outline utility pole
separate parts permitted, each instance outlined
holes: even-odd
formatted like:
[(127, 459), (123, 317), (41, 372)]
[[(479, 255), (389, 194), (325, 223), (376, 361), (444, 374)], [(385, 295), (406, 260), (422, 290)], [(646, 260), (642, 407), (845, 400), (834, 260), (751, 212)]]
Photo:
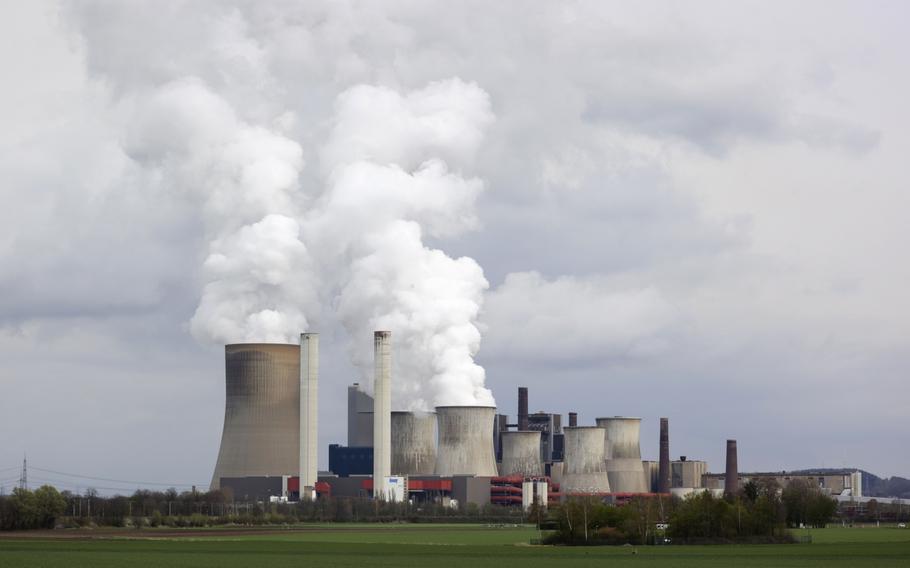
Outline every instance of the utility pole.
[(28, 456), (24, 455), (22, 469), (19, 481), (19, 488), (22, 490), (27, 490), (28, 486), (27, 475), (27, 457)]

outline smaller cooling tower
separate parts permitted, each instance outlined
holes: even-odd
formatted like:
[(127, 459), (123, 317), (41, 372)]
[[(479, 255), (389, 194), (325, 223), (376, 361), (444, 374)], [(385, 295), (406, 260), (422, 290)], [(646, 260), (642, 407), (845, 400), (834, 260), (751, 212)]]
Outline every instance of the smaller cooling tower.
[(391, 475), (396, 476), (431, 475), (435, 472), (436, 460), (436, 415), (432, 413), (422, 413), (393, 411), (391, 415)]
[(543, 465), (541, 459), (541, 431), (508, 431), (502, 433), (502, 444), (503, 450), (500, 468), (500, 476), (519, 475), (530, 477), (543, 475)]
[(610, 481), (606, 470), (605, 441), (606, 432), (604, 428), (596, 426), (568, 427), (563, 429), (564, 437), (564, 448), (565, 452), (561, 485), (561, 491), (565, 494), (590, 494), (609, 493), (611, 489)]
[(606, 443), (610, 449), (611, 454), (606, 461), (606, 467), (613, 492), (622, 493), (643, 493), (648, 492), (648, 488), (645, 484), (645, 480), (640, 451), (640, 418), (624, 417), (596, 418), (597, 425), (606, 429)]
[(435, 473), (442, 476), (471, 475), (486, 477), (498, 476), (493, 447), (493, 427), (495, 408), (478, 406), (441, 406), (436, 408), (438, 429), (438, 443)]

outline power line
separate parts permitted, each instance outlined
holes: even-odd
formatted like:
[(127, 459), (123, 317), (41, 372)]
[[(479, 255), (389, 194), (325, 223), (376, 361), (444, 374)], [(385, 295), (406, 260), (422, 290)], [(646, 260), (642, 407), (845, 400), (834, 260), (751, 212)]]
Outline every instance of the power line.
[(147, 485), (167, 487), (184, 487), (203, 486), (203, 483), (179, 483), (157, 482), (126, 480), (98, 477), (75, 474), (31, 466), (33, 470), (76, 478), (89, 480), (138, 485)]

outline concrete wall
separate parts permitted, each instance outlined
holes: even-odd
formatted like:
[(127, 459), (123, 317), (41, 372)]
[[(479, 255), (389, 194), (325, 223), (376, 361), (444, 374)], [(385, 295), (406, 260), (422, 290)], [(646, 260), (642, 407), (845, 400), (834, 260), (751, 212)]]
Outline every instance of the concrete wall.
[(233, 344), (225, 346), (225, 377), (226, 391), (224, 424), (220, 448), (211, 484), (212, 489), (218, 489), (221, 477), (279, 476), (299, 474), (300, 406), (300, 346), (292, 344), (260, 344)]
[(642, 466), (646, 488), (647, 486), (651, 492), (657, 492), (658, 488), (659, 470), (660, 463), (657, 461), (642, 460)]
[(347, 446), (352, 447), (373, 447), (373, 398), (360, 389), (360, 385), (356, 383), (348, 387)]
[(263, 501), (268, 502), (270, 497), (274, 496), (279, 497), (283, 496), (284, 486), (284, 481), (282, 476), (257, 476), (253, 477), (223, 477), (219, 479), (219, 484), (222, 489), (231, 492), (235, 501)]
[(699, 488), (703, 487), (702, 477), (707, 473), (707, 462), (696, 460), (678, 460), (671, 462), (671, 487), (676, 488)]
[(481, 477), (469, 476), (461, 476), (459, 475), (452, 478), (452, 498), (457, 500), (461, 507), (471, 503), (481, 506), (490, 503), (490, 496), (491, 478), (486, 476)]

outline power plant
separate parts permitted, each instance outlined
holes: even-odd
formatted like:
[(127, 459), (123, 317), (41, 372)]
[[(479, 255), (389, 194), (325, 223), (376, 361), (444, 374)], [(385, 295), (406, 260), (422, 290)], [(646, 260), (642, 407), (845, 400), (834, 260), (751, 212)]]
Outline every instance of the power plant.
[[(641, 461), (640, 418), (617, 416), (597, 418), (594, 425), (580, 425), (577, 412), (568, 412), (568, 427), (562, 428), (562, 414), (543, 411), (529, 412), (529, 388), (518, 387), (517, 420), (512, 423), (493, 406), (441, 405), (432, 412), (392, 411), (393, 355), (391, 331), (374, 332), (373, 394), (366, 393), (357, 382), (348, 388), (347, 446), (329, 445), (329, 472), (317, 470), (319, 351), (319, 334), (301, 332), (299, 345), (258, 343), (225, 345), (225, 415), (221, 444), (211, 486), (245, 498), (305, 500), (331, 495), (371, 498), (382, 500), (440, 500), (453, 504), (467, 503), (546, 507), (548, 503), (576, 495), (592, 495), (620, 502), (641, 494), (682, 495), (705, 488), (704, 479), (713, 479), (704, 461), (681, 459), (670, 462), (668, 418), (660, 418), (659, 461)], [(728, 440), (725, 491), (738, 490), (736, 441)]]

